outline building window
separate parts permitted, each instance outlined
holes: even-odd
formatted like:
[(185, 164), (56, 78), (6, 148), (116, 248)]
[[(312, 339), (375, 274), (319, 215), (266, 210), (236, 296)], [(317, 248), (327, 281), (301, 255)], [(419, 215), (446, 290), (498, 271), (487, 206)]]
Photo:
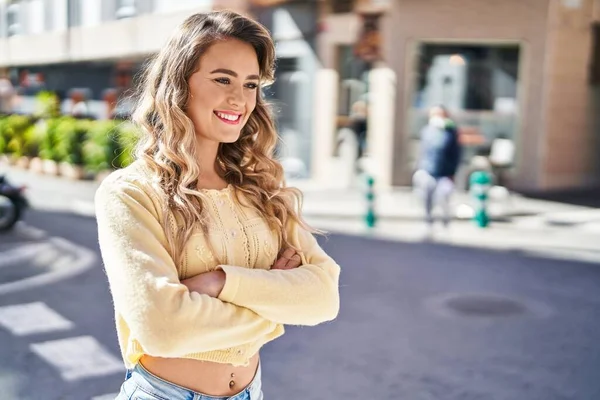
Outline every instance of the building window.
[(117, 0), (117, 6), (116, 15), (117, 19), (121, 19), (133, 17), (137, 14), (136, 5), (136, 0)]
[(367, 71), (367, 66), (365, 62), (357, 58), (354, 54), (354, 45), (339, 45), (337, 52), (337, 70), (340, 78), (339, 95), (338, 114), (344, 116), (350, 115), (353, 104), (360, 100), (366, 101), (367, 84), (368, 80)]
[(414, 64), (416, 68), (412, 103), (409, 109), (410, 137), (417, 140), (421, 130), (427, 123), (429, 110), (432, 106), (441, 105), (445, 106), (459, 126), (461, 141), (465, 147), (463, 154), (464, 161), (475, 155), (488, 155), (497, 139), (516, 140), (520, 118), (518, 93), (521, 82), (519, 77), (520, 57), (520, 46), (516, 44), (499, 45), (495, 44), (423, 43), (418, 46), (417, 56)]
[(68, 27), (76, 27), (82, 25), (82, 7), (81, 0), (67, 0), (68, 6)]
[(7, 36), (13, 36), (22, 33), (22, 28), (20, 22), (20, 15), (21, 5), (16, 2), (11, 2), (8, 6), (6, 10), (7, 32)]
[(354, 0), (332, 0), (331, 3), (331, 9), (332, 13), (336, 14), (341, 13), (349, 13), (353, 12), (354, 6)]
[(436, 104), (444, 104), (453, 109), (482, 110), (494, 111), (498, 106), (498, 101), (506, 103), (505, 99), (511, 99), (516, 100), (518, 79), (519, 53), (519, 47), (515, 45), (506, 46), (449, 45), (427, 44), (421, 46), (418, 64), (418, 74), (416, 106), (426, 108)]
[(54, 30), (55, 26), (54, 24), (55, 12), (53, 5), (53, 1), (49, 0), (44, 0), (43, 8), (44, 10), (44, 27), (46, 31), (50, 31)]

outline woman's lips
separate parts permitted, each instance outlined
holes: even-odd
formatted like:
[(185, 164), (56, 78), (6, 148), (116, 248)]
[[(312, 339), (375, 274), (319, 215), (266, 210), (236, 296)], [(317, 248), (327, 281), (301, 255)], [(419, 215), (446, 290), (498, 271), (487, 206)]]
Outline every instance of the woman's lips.
[(215, 111), (214, 114), (223, 122), (227, 124), (234, 125), (235, 125), (239, 124), (242, 119), (242, 114), (235, 113), (231, 113), (219, 111)]

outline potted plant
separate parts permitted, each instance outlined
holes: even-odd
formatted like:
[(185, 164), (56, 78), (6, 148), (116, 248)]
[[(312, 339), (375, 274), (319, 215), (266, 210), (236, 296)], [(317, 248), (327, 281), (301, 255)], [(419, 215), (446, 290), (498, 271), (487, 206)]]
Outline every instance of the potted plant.
[(90, 128), (92, 121), (80, 119), (76, 119), (71, 117), (63, 117), (58, 123), (56, 127), (56, 146), (54, 150), (59, 161), (59, 170), (61, 175), (73, 179), (83, 179), (85, 170), (84, 172), (83, 146), (87, 132)]
[(59, 172), (58, 167), (59, 156), (56, 150), (58, 142), (57, 128), (63, 118), (45, 119), (45, 129), (42, 129), (40, 133), (41, 137), (39, 148), (39, 155), (42, 160), (42, 172), (51, 175), (58, 175)]
[[(2, 126), (2, 132), (1, 136), (3, 136), (6, 150), (9, 156), (9, 163), (13, 165), (17, 164), (18, 160), (26, 155), (26, 134), (32, 125), (32, 121), (30, 117), (21, 115), (12, 115), (5, 117)], [(20, 164), (24, 164), (22, 160)]]
[(124, 121), (118, 125), (118, 133), (117, 137), (118, 145), (117, 156), (114, 162), (115, 167), (119, 168), (123, 168), (131, 164), (134, 159), (134, 153), (135, 147), (139, 139), (140, 131), (136, 125), (129, 121)]
[(119, 148), (118, 137), (118, 122), (111, 120), (104, 121), (93, 121), (90, 126), (82, 151), (83, 158), (85, 169), (93, 173), (98, 177), (101, 177), (112, 171), (116, 167), (114, 161), (117, 156)]

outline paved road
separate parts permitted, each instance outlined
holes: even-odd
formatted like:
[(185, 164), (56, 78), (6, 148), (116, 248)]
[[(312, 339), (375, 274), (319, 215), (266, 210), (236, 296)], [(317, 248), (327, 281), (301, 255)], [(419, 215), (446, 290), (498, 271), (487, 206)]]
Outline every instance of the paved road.
[[(342, 309), (337, 321), (312, 328), (290, 327), (283, 338), (266, 346), (262, 353), (266, 399), (358, 399), (539, 400), (566, 399), (591, 400), (600, 398), (600, 346), (596, 345), (600, 326), (600, 269), (598, 264), (531, 257), (518, 252), (487, 251), (434, 244), (389, 242), (334, 234), (322, 244), (343, 266), (341, 283)], [(43, 237), (1, 236), (0, 261), (11, 243), (21, 246), (47, 243), (53, 237), (62, 237), (77, 249), (87, 249), (95, 255), (90, 267), (61, 280), (0, 295), (0, 398), (10, 400), (86, 400), (117, 392), (123, 374), (114, 330), (110, 296), (98, 256), (95, 219), (58, 212), (32, 211), (26, 223), (49, 233)], [(19, 267), (8, 262), (4, 268)], [(90, 253), (74, 251), (80, 257)]]

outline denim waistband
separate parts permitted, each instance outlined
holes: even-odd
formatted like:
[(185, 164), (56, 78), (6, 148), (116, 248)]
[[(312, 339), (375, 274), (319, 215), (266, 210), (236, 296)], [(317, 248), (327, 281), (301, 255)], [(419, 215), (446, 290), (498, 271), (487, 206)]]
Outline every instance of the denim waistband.
[(139, 362), (131, 372), (131, 377), (139, 388), (143, 391), (158, 398), (163, 398), (172, 400), (248, 400), (262, 399), (261, 376), (261, 367), (259, 362), (257, 370), (253, 379), (250, 384), (240, 391), (232, 396), (226, 397), (212, 396), (198, 392), (193, 391), (189, 389), (167, 381), (153, 374), (147, 370)]

